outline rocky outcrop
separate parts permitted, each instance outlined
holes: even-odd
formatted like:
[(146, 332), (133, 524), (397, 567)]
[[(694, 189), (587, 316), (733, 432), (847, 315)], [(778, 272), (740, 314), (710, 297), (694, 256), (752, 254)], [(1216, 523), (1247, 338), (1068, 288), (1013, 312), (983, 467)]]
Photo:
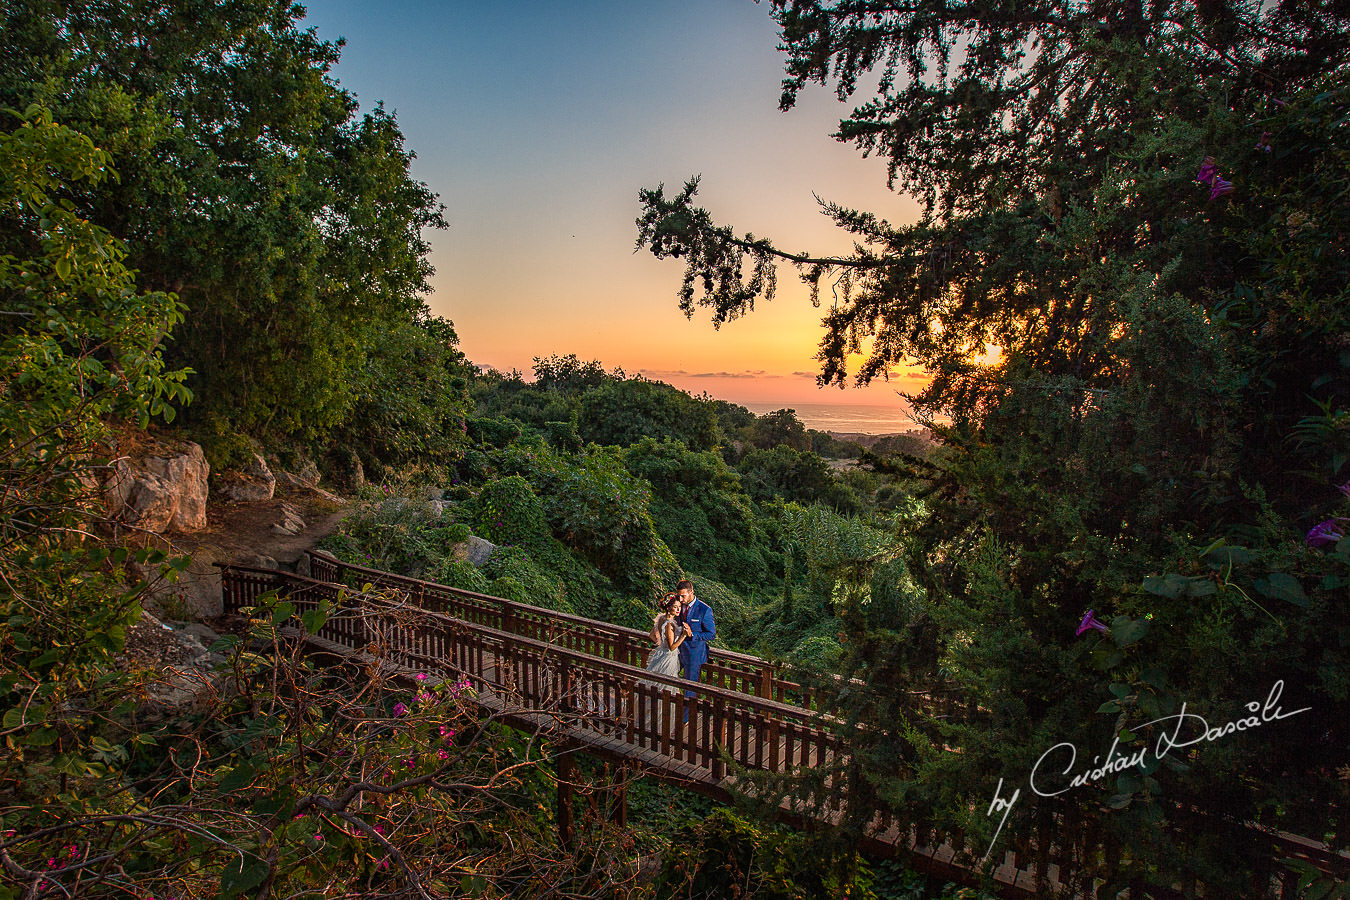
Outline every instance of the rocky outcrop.
[(199, 531), (207, 526), (206, 510), (210, 469), (200, 446), (194, 443), (186, 443), (181, 449), (116, 460), (102, 489), (106, 509), (110, 517), (153, 533)]
[(272, 525), (272, 531), (277, 534), (288, 536), (293, 536), (301, 532), (305, 527), (305, 522), (301, 517), (298, 509), (290, 503), (282, 502), (279, 509), (282, 517), (281, 522)]
[(463, 550), (464, 558), (476, 567), (480, 567), (486, 563), (492, 552), (496, 550), (496, 545), (478, 536), (470, 536), (467, 541), (460, 545)]
[(145, 601), (145, 607), (166, 618), (185, 620), (216, 618), (223, 614), (223, 599), (220, 572), (215, 563), (224, 561), (218, 549), (212, 546), (203, 546), (194, 552), (186, 570), (167, 576), (161, 575), (159, 568), (130, 563), (129, 570), (134, 577), (148, 585)]
[(226, 473), (221, 479), (216, 493), (220, 498), (235, 502), (255, 502), (269, 500), (273, 497), (277, 481), (262, 456), (255, 454), (251, 466), (239, 472)]
[(318, 468), (312, 460), (304, 458), (294, 472), (288, 471), (282, 471), (277, 478), (280, 483), (289, 488), (299, 490), (312, 490), (317, 488), (321, 476)]
[(180, 630), (166, 624), (147, 613), (128, 632), (125, 648), (118, 658), (123, 667), (153, 672), (144, 685), (146, 700), (136, 712), (140, 720), (156, 721), (202, 709), (209, 705), (225, 686), (225, 678), (217, 668), (225, 659), (207, 648), (219, 638), (217, 634), (206, 626), (196, 625)]

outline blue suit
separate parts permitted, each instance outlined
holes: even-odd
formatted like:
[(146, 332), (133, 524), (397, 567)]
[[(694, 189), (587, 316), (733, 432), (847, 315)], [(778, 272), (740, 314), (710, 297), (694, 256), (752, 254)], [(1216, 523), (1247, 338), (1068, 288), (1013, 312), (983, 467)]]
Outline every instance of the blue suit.
[[(708, 642), (715, 638), (716, 632), (712, 611), (709, 605), (695, 597), (684, 617), (692, 633), (679, 647), (679, 659), (684, 671), (684, 678), (698, 682), (701, 668), (707, 661), (709, 653)], [(686, 690), (685, 697), (693, 697), (696, 693)]]

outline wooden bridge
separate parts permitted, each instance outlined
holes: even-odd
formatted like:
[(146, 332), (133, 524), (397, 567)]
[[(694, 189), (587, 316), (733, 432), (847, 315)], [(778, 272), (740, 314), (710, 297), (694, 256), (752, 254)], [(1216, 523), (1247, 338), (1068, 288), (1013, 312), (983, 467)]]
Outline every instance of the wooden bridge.
[[(642, 669), (651, 641), (646, 632), (358, 566), (312, 552), (307, 556), (311, 577), (245, 566), (222, 567), (222, 588), (228, 613), (251, 605), (264, 593), (277, 590), (301, 612), (326, 601), (334, 611), (317, 634), (305, 638), (319, 650), (345, 656), (376, 652), (387, 666), (446, 677), (470, 677), (485, 708), (520, 727), (546, 730), (559, 740), (719, 799), (728, 799), (736, 789), (737, 771), (788, 774), (805, 769), (829, 769), (843, 757), (840, 723), (815, 708), (813, 693), (767, 660), (712, 647), (701, 684), (655, 675)], [(1082, 830), (1056, 813), (1048, 813), (1032, 834), (1020, 836), (992, 873), (1004, 896), (1095, 896), (1095, 888), (1070, 890), (1071, 883), (1094, 883), (1061, 861), (1094, 857), (1093, 874), (1113, 872), (1123, 849), (1106, 845), (1086, 855)], [(984, 848), (964, 847), (964, 838), (910, 825), (902, 830), (880, 818), (867, 842), (874, 851), (904, 850), (910, 864), (938, 877), (971, 881), (970, 853), (978, 858)], [(1268, 834), (1279, 856), (1308, 860), (1324, 871), (1350, 875), (1350, 859), (1296, 835)], [(914, 712), (926, 716), (966, 715), (971, 712), (952, 694), (923, 692), (912, 696)], [(1255, 884), (1236, 893), (1295, 898), (1297, 878), (1272, 863), (1263, 889)], [(560, 801), (559, 823), (566, 828), (571, 816)], [(1180, 886), (1176, 896), (1194, 896), (1195, 885)], [(784, 812), (799, 819), (806, 814), (801, 806)], [(810, 809), (820, 810), (822, 797), (809, 797)]]

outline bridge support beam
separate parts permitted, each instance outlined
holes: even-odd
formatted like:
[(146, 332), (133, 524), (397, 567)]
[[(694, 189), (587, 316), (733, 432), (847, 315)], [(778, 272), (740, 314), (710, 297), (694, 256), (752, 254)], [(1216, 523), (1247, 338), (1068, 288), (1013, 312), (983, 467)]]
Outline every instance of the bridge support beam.
[(623, 762), (615, 762), (610, 769), (610, 783), (609, 796), (610, 806), (608, 819), (611, 823), (621, 828), (627, 828), (627, 798), (628, 766)]
[(575, 844), (574, 809), (575, 784), (577, 779), (576, 749), (567, 747), (558, 758), (556, 770), (557, 774), (557, 803), (556, 816), (559, 842), (562, 847), (569, 848)]

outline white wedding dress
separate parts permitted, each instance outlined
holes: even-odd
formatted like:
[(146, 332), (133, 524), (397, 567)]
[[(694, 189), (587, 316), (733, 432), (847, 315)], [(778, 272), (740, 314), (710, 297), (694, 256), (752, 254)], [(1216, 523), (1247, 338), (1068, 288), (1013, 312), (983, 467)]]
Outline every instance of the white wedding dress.
[(670, 647), (669, 638), (666, 627), (669, 620), (667, 616), (661, 615), (656, 622), (656, 629), (661, 642), (649, 655), (646, 666), (647, 671), (657, 674), (674, 678), (679, 678), (680, 664), (678, 649)]
[[(640, 684), (649, 689), (655, 687), (656, 691), (644, 691), (640, 702), (646, 710), (642, 717), (646, 729), (651, 729), (652, 733), (661, 734), (666, 716), (666, 709), (671, 697), (678, 696), (678, 690), (666, 684), (643, 680)], [(661, 642), (649, 654), (645, 669), (654, 674), (675, 678), (680, 676), (680, 663), (678, 649), (670, 646), (666, 625), (670, 619), (663, 614), (657, 621), (655, 626)]]

